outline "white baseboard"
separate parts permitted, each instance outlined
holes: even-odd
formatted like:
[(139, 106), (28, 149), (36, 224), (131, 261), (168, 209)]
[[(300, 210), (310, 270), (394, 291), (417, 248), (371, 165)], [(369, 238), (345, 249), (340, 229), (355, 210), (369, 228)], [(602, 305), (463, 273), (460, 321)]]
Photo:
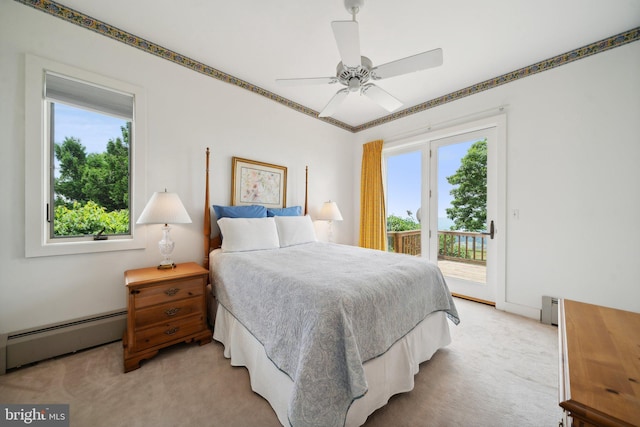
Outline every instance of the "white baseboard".
[(500, 310), (516, 314), (522, 316), (534, 319), (539, 321), (541, 314), (541, 309), (508, 302), (496, 302), (496, 308)]

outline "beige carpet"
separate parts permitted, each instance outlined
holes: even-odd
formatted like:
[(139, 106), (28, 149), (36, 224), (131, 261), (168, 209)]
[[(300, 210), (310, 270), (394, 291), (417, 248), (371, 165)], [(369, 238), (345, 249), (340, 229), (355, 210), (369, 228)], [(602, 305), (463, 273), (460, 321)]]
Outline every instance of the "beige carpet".
[[(222, 345), (216, 342), (201, 347), (196, 344), (175, 346), (164, 350), (155, 358), (143, 363), (140, 369), (123, 374), (121, 341), (15, 370), (0, 378), (0, 403), (70, 403), (70, 426), (278, 426), (277, 418), (266, 401), (251, 391), (246, 369), (232, 366), (222, 355)], [(462, 322), (459, 326), (451, 326), (453, 343), (420, 366), (414, 391), (393, 397), (388, 404), (369, 417), (366, 426), (557, 426), (561, 416), (557, 395), (558, 371), (557, 329), (528, 319), (498, 311), (488, 306), (456, 299)]]

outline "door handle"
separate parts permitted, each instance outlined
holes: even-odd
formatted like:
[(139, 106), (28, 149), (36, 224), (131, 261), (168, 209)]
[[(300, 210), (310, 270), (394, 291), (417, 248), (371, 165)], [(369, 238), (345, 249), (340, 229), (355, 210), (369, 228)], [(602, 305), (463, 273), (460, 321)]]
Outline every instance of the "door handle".
[(490, 225), (489, 232), (483, 232), (480, 234), (490, 236), (490, 239), (494, 240), (495, 229), (494, 222), (495, 221), (491, 220)]

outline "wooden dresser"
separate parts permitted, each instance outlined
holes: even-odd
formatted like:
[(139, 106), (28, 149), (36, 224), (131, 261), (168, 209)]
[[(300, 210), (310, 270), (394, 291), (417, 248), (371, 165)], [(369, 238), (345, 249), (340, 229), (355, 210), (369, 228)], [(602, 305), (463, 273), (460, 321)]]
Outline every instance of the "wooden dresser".
[(206, 323), (206, 305), (205, 288), (207, 283), (208, 271), (195, 263), (183, 263), (172, 269), (158, 269), (154, 267), (126, 271), (124, 276), (128, 295), (128, 309), (127, 328), (123, 336), (124, 358), (124, 371), (128, 372), (138, 368), (141, 360), (148, 359), (156, 355), (160, 349), (181, 342), (199, 341), (201, 345), (208, 343), (212, 340), (212, 334)]
[(564, 427), (577, 426), (583, 427), (598, 426), (640, 426), (640, 313), (636, 313), (568, 300), (561, 300), (559, 306), (560, 376), (560, 405), (565, 411)]

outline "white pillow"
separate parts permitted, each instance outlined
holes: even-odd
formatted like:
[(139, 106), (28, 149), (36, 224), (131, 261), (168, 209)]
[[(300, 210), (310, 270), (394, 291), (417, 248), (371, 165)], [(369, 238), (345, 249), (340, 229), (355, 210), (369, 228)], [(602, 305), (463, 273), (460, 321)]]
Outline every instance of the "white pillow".
[(311, 220), (310, 216), (276, 216), (275, 219), (277, 227), (277, 231), (280, 243), (280, 247), (286, 247), (311, 242), (317, 241), (313, 224)]
[(263, 218), (222, 218), (217, 221), (220, 228), (222, 236), (222, 243), (221, 248), (223, 252), (236, 252), (279, 248), (278, 232), (273, 218)]

